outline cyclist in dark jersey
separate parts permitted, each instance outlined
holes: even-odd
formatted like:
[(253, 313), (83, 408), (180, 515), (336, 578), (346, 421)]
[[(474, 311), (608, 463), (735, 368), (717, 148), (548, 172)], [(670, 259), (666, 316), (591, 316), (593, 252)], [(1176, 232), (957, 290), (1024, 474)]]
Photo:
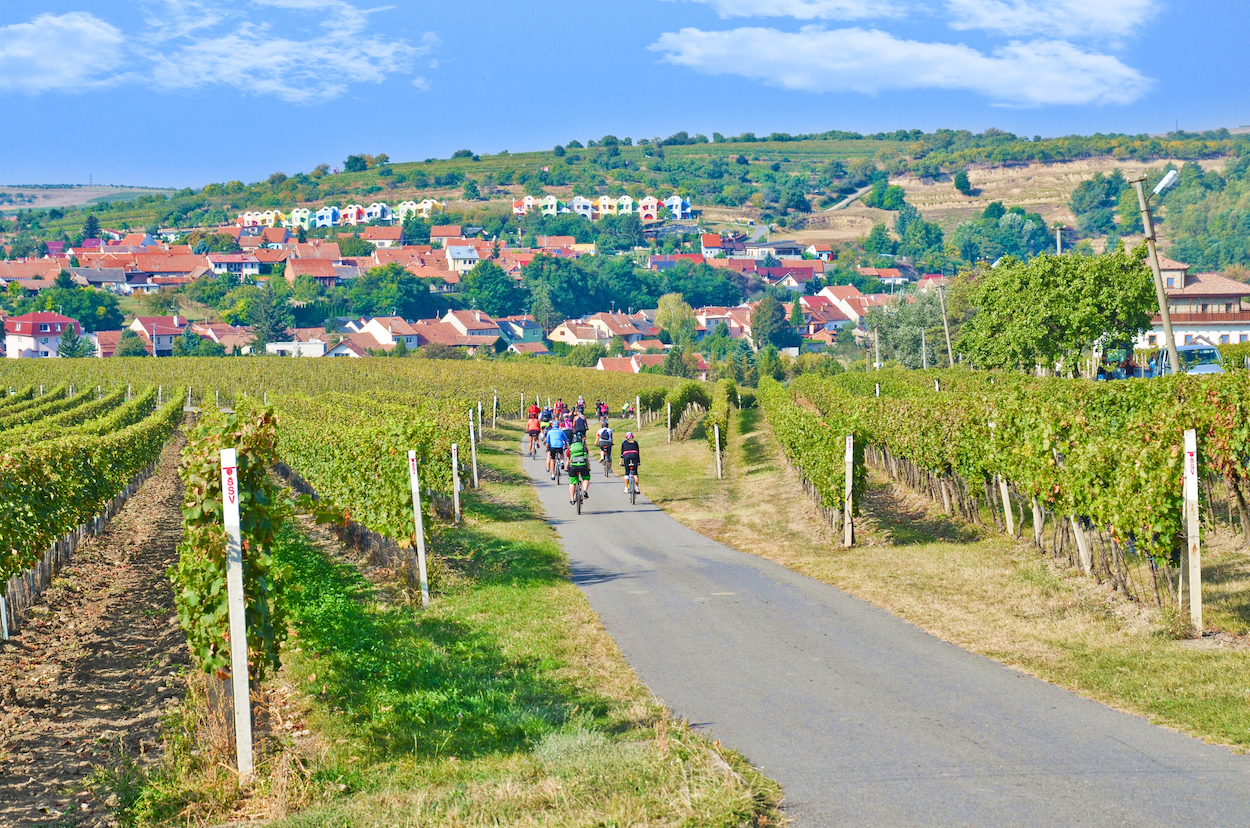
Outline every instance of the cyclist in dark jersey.
[(572, 422), (574, 434), (580, 436), (583, 441), (589, 428), (586, 417), (583, 412), (579, 411), (573, 417)]
[[(641, 494), (640, 481), (637, 470), (640, 464), (640, 448), (633, 432), (628, 432), (620, 447), (621, 461), (625, 469), (626, 478), (632, 472), (635, 478), (638, 493)], [(624, 491), (628, 493), (628, 481)]]

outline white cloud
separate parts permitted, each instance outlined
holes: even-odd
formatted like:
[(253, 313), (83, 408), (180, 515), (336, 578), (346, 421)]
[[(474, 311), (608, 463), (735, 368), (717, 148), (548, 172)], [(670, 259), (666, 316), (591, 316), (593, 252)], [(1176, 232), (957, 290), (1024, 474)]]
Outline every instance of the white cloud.
[(946, 0), (946, 8), (952, 16), (950, 27), (962, 30), (977, 29), (1013, 36), (1055, 36), (1067, 38), (1097, 38), (1118, 39), (1130, 34), (1146, 22), (1157, 11), (1157, 0)]
[(75, 90), (105, 82), (122, 63), (124, 37), (118, 29), (86, 12), (71, 12), (62, 15), (42, 14), (27, 22), (0, 27), (0, 91), (34, 93), (56, 90)]
[(423, 76), (418, 76), (411, 81), (412, 85), (421, 91), (428, 91), (431, 87), (431, 85), (427, 78)]
[(961, 44), (931, 43), (899, 39), (886, 32), (856, 28), (832, 30), (808, 25), (795, 34), (767, 28), (742, 28), (715, 33), (692, 28), (664, 34), (649, 48), (665, 54), (664, 61), (709, 74), (731, 74), (756, 79), (784, 88), (816, 92), (855, 92), (873, 94), (888, 90), (919, 89), (956, 89), (981, 93), (997, 102), (1015, 105), (1128, 103), (1143, 95), (1151, 81), (1112, 56), (1086, 51), (1063, 41), (1014, 42), (986, 54)]
[[(158, 89), (179, 90), (226, 84), (248, 94), (272, 95), (290, 102), (308, 103), (340, 96), (354, 83), (378, 83), (395, 74), (409, 75), (416, 59), (438, 48), (438, 37), (428, 33), (416, 42), (369, 32), (371, 14), (382, 9), (362, 9), (344, 0), (251, 0), (252, 9), (219, 0), (161, 0), (145, 6), (147, 21), (142, 31), (129, 38), (115, 27), (86, 12), (39, 16), (30, 22), (0, 28), (0, 92), (68, 90), (128, 80), (139, 81)], [(317, 27), (306, 34), (298, 24), (298, 17), (311, 18)], [(275, 10), (285, 13), (283, 20), (271, 19)], [(123, 64), (130, 70), (123, 75), (116, 72)]]
[(721, 18), (740, 17), (791, 17), (804, 20), (821, 19), (854, 20), (899, 15), (902, 10), (887, 0), (691, 0), (713, 6)]

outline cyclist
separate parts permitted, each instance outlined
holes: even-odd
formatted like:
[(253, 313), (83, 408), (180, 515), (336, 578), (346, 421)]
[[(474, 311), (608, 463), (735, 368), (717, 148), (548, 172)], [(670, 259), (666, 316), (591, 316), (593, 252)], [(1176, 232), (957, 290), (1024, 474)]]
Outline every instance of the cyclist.
[(562, 398), (558, 398), (555, 405), (555, 411), (558, 418), (562, 418), (566, 408), (563, 402)]
[(540, 409), (536, 401), (527, 408), (527, 414), (529, 418), (537, 418), (540, 413)]
[(553, 427), (548, 429), (545, 438), (545, 443), (548, 453), (547, 468), (553, 481), (555, 478), (557, 460), (562, 458), (569, 444), (566, 434), (562, 428)]
[[(621, 462), (625, 469), (625, 476), (634, 475), (638, 493), (641, 494), (640, 483), (638, 476), (638, 468), (640, 464), (640, 448), (633, 432), (627, 432), (621, 446)], [(624, 491), (628, 493), (628, 480)]]
[(626, 419), (629, 418), (629, 403), (624, 403), (622, 407), (621, 416), (622, 419)]
[(605, 416), (601, 421), (600, 427), (597, 433), (596, 440), (601, 452), (601, 461), (606, 461), (609, 467), (611, 463), (613, 443), (613, 431), (610, 426), (608, 420)]
[(584, 413), (586, 403), (584, 397), (580, 394), (576, 404), (576, 408), (579, 413)]
[(578, 411), (572, 419), (572, 424), (574, 433), (579, 435), (584, 440), (589, 428), (584, 412)]
[(583, 434), (577, 434), (569, 445), (567, 454), (568, 460), (567, 470), (569, 481), (569, 488), (570, 504), (575, 503), (575, 487), (580, 480), (583, 490), (583, 498), (589, 498), (590, 472), (590, 460)]
[(537, 412), (535, 410), (530, 416), (527, 423), (527, 432), (529, 436), (529, 453), (533, 453), (540, 434), (542, 429), (542, 424)]

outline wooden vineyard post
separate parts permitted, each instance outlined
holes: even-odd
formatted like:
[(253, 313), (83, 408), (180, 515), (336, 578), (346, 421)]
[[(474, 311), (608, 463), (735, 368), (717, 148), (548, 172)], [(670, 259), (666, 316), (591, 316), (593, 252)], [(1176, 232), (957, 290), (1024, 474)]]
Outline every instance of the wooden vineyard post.
[(423, 517), (421, 507), (417, 459), (415, 450), (409, 450), (408, 455), (411, 492), (413, 503), (419, 574), (423, 608), (428, 608), (430, 602), (423, 523)]
[(999, 486), (1002, 499), (1007, 532), (1011, 536), (1015, 537), (1014, 515), (1010, 501), (1009, 488), (1005, 477), (999, 476)]
[(1199, 497), (1197, 464), (1196, 431), (1190, 428), (1184, 434), (1185, 465), (1184, 470), (1184, 510), (1186, 525), (1190, 610), (1191, 623), (1197, 636), (1201, 636), (1203, 632), (1203, 620), (1200, 537)]
[(672, 407), (671, 402), (666, 402), (667, 412), (667, 442), (671, 443), (672, 433), (672, 421), (671, 423)]
[(853, 525), (852, 521), (853, 503), (854, 459), (854, 440), (853, 435), (846, 435), (845, 466), (844, 509), (843, 547), (851, 547), (853, 543)]
[(471, 453), (473, 480), (473, 489), (479, 488), (476, 446), (477, 442), (474, 432), (473, 414), (471, 409), (469, 417), (469, 430)]
[(158, 385), (158, 399), (157, 403), (158, 409), (162, 405), (163, 397), (163, 385)]
[(240, 786), (248, 784), (253, 772), (252, 729), (251, 717), (242, 550), (240, 522), (238, 468), (236, 449), (222, 449), (221, 453), (222, 495), (224, 522), (227, 538), (227, 583), (236, 750)]
[(716, 448), (716, 463), (718, 479), (723, 479), (720, 442), (719, 424), (714, 424), (714, 433)]
[(640, 395), (636, 397), (636, 414), (637, 428), (640, 432), (642, 429), (642, 418), (640, 402)]
[[(483, 403), (479, 399), (477, 407), (477, 428), (476, 441), (480, 443), (483, 438), (482, 420), (483, 410)], [(476, 480), (475, 482), (475, 489), (476, 487)]]
[(521, 400), (520, 417), (523, 421), (525, 418), (526, 409), (525, 402), (525, 395), (523, 391), (521, 394)]
[(453, 517), (456, 524), (460, 523), (461, 513), (460, 495), (463, 489), (459, 466), (458, 445), (452, 443), (452, 464), (453, 486)]
[(497, 429), (498, 403), (498, 394), (495, 392), (493, 401), (492, 418), (492, 429)]
[(1071, 515), (1070, 518), (1074, 536), (1077, 544), (1082, 570), (1087, 575), (1093, 574), (1093, 567), (1092, 554), (1089, 547), (1087, 538), (1084, 531), (1075, 515)]

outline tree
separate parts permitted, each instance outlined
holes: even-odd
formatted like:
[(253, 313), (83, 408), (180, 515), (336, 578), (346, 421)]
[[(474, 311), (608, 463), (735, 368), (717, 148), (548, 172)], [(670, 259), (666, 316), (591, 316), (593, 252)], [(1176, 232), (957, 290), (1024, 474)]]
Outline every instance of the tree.
[(565, 364), (577, 367), (593, 367), (597, 365), (599, 360), (607, 355), (607, 350), (603, 345), (596, 343), (574, 346), (565, 358)]
[(778, 352), (776, 348), (770, 345), (759, 351), (756, 360), (756, 370), (759, 377), (767, 376), (777, 380), (782, 380), (785, 376), (785, 371)]
[(124, 330), (120, 338), (117, 346), (114, 352), (114, 357), (140, 357), (149, 356), (145, 343), (134, 331), (128, 330)]
[(172, 314), (180, 309), (180, 303), (177, 295), (169, 291), (158, 290), (158, 291), (145, 294), (140, 300), (142, 305), (149, 315), (160, 316)]
[(65, 358), (81, 358), (94, 355), (94, 349), (90, 340), (79, 335), (76, 325), (67, 325), (62, 333), (58, 350), (58, 356)]
[(302, 244), (307, 242), (307, 233), (306, 229), (303, 225), (299, 225), (297, 232), (297, 242)]
[(344, 162), (344, 172), (364, 172), (368, 167), (365, 155), (349, 155)]
[(377, 249), (375, 245), (354, 235), (351, 236), (340, 237), (336, 240), (339, 246), (340, 252), (343, 257), (370, 257)]
[(100, 234), (100, 226), (99, 221), (93, 213), (88, 213), (82, 228), (83, 239), (92, 239), (99, 238)]
[(870, 254), (894, 254), (897, 244), (891, 237), (885, 223), (879, 223), (874, 225), (863, 246), (865, 251)]
[(625, 353), (625, 344), (622, 336), (615, 336), (612, 339), (608, 347), (608, 355), (612, 357), (622, 357)]
[(481, 200), (481, 192), (476, 182), (470, 179), (465, 181), (463, 188), (463, 196), (464, 200)]
[(668, 350), (662, 365), (661, 370), (665, 375), (686, 378), (693, 378), (693, 375), (684, 359), (684, 352), (682, 348), (676, 346)]
[(253, 337), (252, 349), (254, 353), (264, 354), (266, 344), (285, 341), (293, 321), (286, 296), (277, 294), (273, 280), (268, 280), (263, 289), (258, 291), (249, 303), (247, 311), (247, 320), (252, 329)]
[(784, 307), (774, 296), (766, 295), (760, 302), (752, 313), (751, 321), (753, 342), (757, 350), (770, 346), (786, 347), (792, 337), (787, 327)]
[(789, 319), (789, 325), (797, 334), (801, 335), (806, 330), (806, 323), (803, 312), (802, 305), (797, 296), (793, 303)]
[(1114, 342), (1129, 341), (1148, 328), (1156, 303), (1151, 273), (1144, 263), (1144, 246), (1136, 250), (1095, 256), (1071, 253), (1060, 256), (1042, 255), (1025, 264), (1011, 257), (1000, 262), (997, 267), (977, 270), (960, 289), (975, 314), (962, 325), (956, 347), (971, 364), (986, 368), (1030, 368), (1039, 364), (1048, 366), (1087, 347), (1104, 335)]
[(967, 172), (964, 170), (960, 170), (955, 173), (953, 182), (956, 190), (961, 194), (969, 197), (973, 192)]
[(524, 309), (526, 297), (525, 292), (517, 287), (516, 282), (492, 261), (481, 261), (465, 277), (465, 285), (468, 297), (473, 307), (481, 310), (492, 316), (506, 316), (520, 313)]
[(451, 359), (460, 360), (465, 359), (466, 355), (464, 349), (441, 343), (431, 342), (418, 349), (416, 356), (428, 359)]
[(659, 297), (655, 321), (657, 327), (668, 334), (671, 342), (678, 347), (684, 347), (692, 341), (697, 327), (697, 320), (691, 306), (685, 302), (682, 293), (669, 293)]

